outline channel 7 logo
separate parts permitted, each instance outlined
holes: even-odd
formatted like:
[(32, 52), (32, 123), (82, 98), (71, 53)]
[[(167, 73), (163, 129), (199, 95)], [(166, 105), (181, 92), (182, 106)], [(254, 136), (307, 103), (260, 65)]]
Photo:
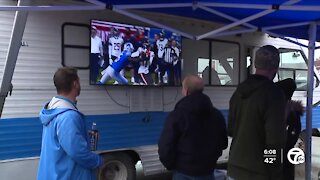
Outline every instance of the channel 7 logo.
[[(292, 148), (287, 152), (287, 156), (286, 157), (290, 163), (296, 165), (304, 163), (305, 159), (305, 155), (302, 149), (298, 148)], [(273, 164), (278, 160), (282, 160), (281, 161), (282, 164), (283, 162), (283, 149), (281, 149), (281, 153), (280, 153), (275, 149), (264, 149), (263, 153), (264, 159), (264, 163), (269, 164)], [(280, 159), (279, 159), (279, 155), (280, 155)]]
[(293, 148), (289, 150), (287, 154), (287, 158), (290, 163), (295, 165), (304, 163), (305, 159), (305, 155), (302, 149), (298, 148)]

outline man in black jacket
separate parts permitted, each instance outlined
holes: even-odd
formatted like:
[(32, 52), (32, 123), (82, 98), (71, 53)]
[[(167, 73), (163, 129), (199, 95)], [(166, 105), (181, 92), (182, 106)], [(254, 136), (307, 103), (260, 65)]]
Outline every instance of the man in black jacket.
[(167, 118), (159, 142), (159, 152), (160, 160), (167, 169), (174, 171), (173, 178), (175, 180), (186, 180), (195, 178), (203, 180), (214, 180), (213, 171), (216, 165), (216, 162), (222, 154), (223, 149), (227, 149), (228, 143), (225, 121), (222, 113), (213, 106), (209, 97), (202, 92), (204, 87), (202, 80), (198, 76), (192, 75), (188, 75), (184, 80), (182, 84), (182, 93), (185, 97), (180, 100), (176, 105), (174, 109)]
[(293, 94), (296, 89), (296, 84), (294, 80), (290, 78), (288, 78), (281, 81), (279, 81), (275, 84), (280, 87), (283, 91), (285, 95), (285, 98), (287, 102), (286, 109), (287, 137), (286, 146), (284, 150), (284, 154), (285, 156), (283, 165), (284, 171), (284, 180), (294, 180), (295, 178), (295, 165), (289, 162), (289, 161), (286, 157), (287, 154), (290, 149), (294, 148), (295, 145), (298, 139), (301, 132), (301, 117), (303, 114), (303, 109), (304, 109), (302, 104), (301, 101), (295, 101), (291, 100)]
[(273, 79), (278, 69), (280, 59), (278, 50), (272, 46), (268, 45), (260, 48), (256, 54), (255, 61), (256, 73), (239, 85), (230, 100), (230, 104), (228, 126), (228, 134), (233, 138), (231, 143), (230, 154), (228, 162), (228, 175), (236, 180), (283, 180), (283, 171), (281, 161), (281, 154), (285, 145), (286, 139), (285, 106), (286, 102), (282, 90), (273, 83)]

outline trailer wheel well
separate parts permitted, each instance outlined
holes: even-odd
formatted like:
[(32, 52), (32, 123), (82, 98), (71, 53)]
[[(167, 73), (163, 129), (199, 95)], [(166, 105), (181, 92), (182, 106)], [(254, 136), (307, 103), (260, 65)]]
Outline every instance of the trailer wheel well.
[(101, 156), (103, 156), (104, 160), (104, 164), (100, 167), (97, 175), (99, 180), (107, 180), (105, 179), (112, 180), (125, 180), (123, 179), (130, 180), (136, 180), (136, 169), (135, 165), (137, 161), (136, 160), (137, 158), (134, 152), (134, 151), (118, 151), (114, 152), (102, 153)]

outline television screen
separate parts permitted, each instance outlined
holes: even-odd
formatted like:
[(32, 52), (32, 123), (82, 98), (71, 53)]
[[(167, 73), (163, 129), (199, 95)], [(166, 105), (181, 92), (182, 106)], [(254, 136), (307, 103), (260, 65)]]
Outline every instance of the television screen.
[(177, 34), (164, 29), (145, 27), (126, 24), (122, 24), (97, 20), (91, 20), (91, 41), (90, 64), (90, 84), (107, 85), (148, 85), (150, 86), (165, 85), (173, 86), (181, 84), (181, 36)]

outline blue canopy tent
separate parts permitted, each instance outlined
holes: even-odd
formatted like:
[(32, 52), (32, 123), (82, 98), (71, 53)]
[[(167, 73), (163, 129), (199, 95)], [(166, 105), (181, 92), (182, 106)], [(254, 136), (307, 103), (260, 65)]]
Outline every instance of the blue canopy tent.
[[(50, 5), (34, 5), (32, 1), (20, 0), (17, 6), (0, 6), (0, 11), (17, 11), (10, 45), (5, 66), (5, 71), (0, 91), (0, 113), (5, 99), (10, 89), (11, 80), (17, 57), (28, 11), (60, 11), (83, 10), (101, 10), (108, 9), (118, 13), (149, 24), (158, 27), (167, 29), (171, 31), (176, 32), (187, 38), (198, 40), (202, 39), (248, 32), (261, 31), (276, 37), (279, 37), (308, 48), (309, 49), (308, 60), (308, 77), (307, 100), (306, 129), (307, 129), (306, 148), (306, 179), (311, 180), (311, 141), (312, 119), (312, 111), (314, 75), (314, 50), (320, 47), (315, 47), (315, 41), (320, 41), (320, 29), (318, 28), (320, 17), (320, 1), (314, 0), (267, 0), (263, 1), (259, 0), (204, 0), (200, 1), (182, 0), (138, 0), (134, 1), (124, 0), (64, 0), (67, 4), (58, 6)], [(162, 13), (221, 23), (225, 25), (204, 34), (190, 34), (181, 29), (170, 27), (137, 14), (134, 10)], [(291, 37), (309, 40), (308, 46), (292, 41), (286, 37)], [(238, 29), (234, 30), (235, 26)]]

